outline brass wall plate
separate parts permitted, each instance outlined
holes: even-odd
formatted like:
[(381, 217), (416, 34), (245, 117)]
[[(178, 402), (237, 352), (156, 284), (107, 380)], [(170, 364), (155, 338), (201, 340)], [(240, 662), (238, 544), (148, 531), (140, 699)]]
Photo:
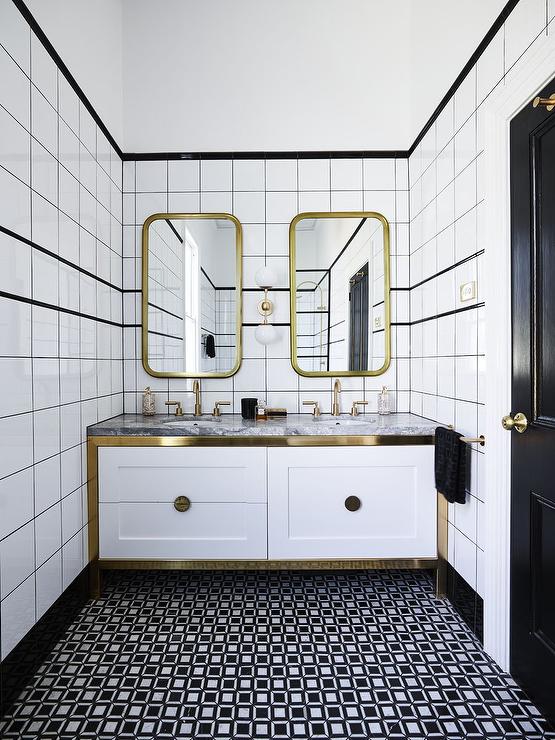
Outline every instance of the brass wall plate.
[[(142, 348), (142, 362), (144, 370), (153, 377), (172, 378), (218, 378), (229, 377), (235, 374), (240, 368), (242, 359), (242, 248), (243, 240), (241, 223), (235, 216), (225, 213), (154, 213), (145, 220), (142, 229), (142, 322), (141, 326)], [(148, 317), (149, 295), (148, 281), (149, 267), (149, 228), (152, 223), (158, 220), (192, 220), (195, 219), (229, 220), (235, 225), (236, 233), (236, 255), (235, 259), (236, 269), (235, 289), (236, 293), (236, 331), (235, 335), (236, 349), (236, 360), (234, 365), (230, 370), (223, 372), (197, 372), (193, 373), (179, 372), (165, 372), (154, 370), (150, 365), (148, 355)]]

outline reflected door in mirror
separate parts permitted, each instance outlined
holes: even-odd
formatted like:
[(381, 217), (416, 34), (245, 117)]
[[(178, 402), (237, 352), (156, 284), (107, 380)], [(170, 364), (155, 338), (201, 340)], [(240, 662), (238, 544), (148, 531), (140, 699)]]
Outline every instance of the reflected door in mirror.
[(291, 326), (293, 365), (301, 375), (378, 375), (386, 371), (390, 361), (389, 233), (388, 221), (380, 214), (372, 212), (300, 214), (293, 221), (290, 228)]

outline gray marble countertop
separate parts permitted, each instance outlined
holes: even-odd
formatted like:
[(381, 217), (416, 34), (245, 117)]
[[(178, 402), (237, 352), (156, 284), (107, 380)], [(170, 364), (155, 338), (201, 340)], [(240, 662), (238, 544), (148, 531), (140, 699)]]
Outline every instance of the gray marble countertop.
[(178, 417), (171, 415), (158, 415), (147, 417), (137, 414), (124, 414), (90, 426), (87, 431), (89, 436), (176, 436), (223, 437), (325, 436), (364, 436), (374, 435), (433, 436), (437, 424), (427, 419), (412, 414), (402, 413), (385, 416), (371, 413), (354, 417), (346, 414), (336, 417), (327, 414), (316, 418), (308, 414), (291, 414), (287, 416), (265, 421), (244, 421), (240, 415), (225, 414), (220, 417), (214, 417), (207, 415), (196, 417), (189, 415)]

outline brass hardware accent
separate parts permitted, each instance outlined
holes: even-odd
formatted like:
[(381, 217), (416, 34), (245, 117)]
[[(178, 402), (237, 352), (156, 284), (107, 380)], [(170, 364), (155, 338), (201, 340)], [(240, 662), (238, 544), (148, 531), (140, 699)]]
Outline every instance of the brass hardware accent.
[(167, 401), (166, 400), (165, 405), (170, 406), (176, 406), (175, 415), (177, 417), (184, 416), (183, 412), (182, 405), (180, 401)]
[(528, 426), (528, 422), (527, 418), (524, 413), (519, 412), (512, 417), (511, 415), (507, 415), (503, 417), (502, 421), (502, 425), (505, 430), (510, 431), (514, 430), (520, 433), (524, 433)]
[(339, 379), (336, 379), (334, 383), (333, 392), (333, 399), (331, 415), (335, 416), (339, 416), (340, 414), (339, 394), (341, 391), (341, 385)]
[(460, 441), (470, 444), (476, 443), (481, 445), (482, 446), (486, 445), (485, 444), (485, 439), (484, 435), (480, 435), (480, 436), (476, 438), (468, 437), (461, 437)]
[(179, 512), (185, 512), (189, 510), (191, 503), (188, 497), (184, 496), (178, 496), (175, 500), (173, 505), (175, 509)]
[[(349, 377), (378, 376), (386, 372), (391, 363), (391, 338), (390, 253), (390, 232), (388, 220), (381, 213), (370, 211), (344, 211), (340, 212), (305, 212), (297, 214), (290, 223), (289, 230), (290, 313), (291, 361), (293, 368), (299, 375), (307, 377)], [(297, 288), (296, 261), (296, 236), (295, 229), (298, 222), (304, 220), (321, 219), (326, 218), (351, 218), (355, 219), (372, 218), (379, 220), (383, 227), (384, 278), (384, 364), (378, 370), (356, 371), (308, 371), (300, 368), (298, 358), (296, 302)]]
[(321, 412), (318, 401), (308, 400), (302, 401), (302, 405), (313, 405), (314, 407), (313, 412), (313, 416), (318, 417), (321, 415)]
[(152, 560), (102, 559), (97, 562), (97, 567), (103, 570), (202, 570), (206, 571), (235, 570), (264, 571), (295, 570), (358, 570), (409, 569), (413, 570), (426, 569), (438, 569), (440, 564), (439, 558), (411, 558), (379, 559), (344, 559), (326, 560), (322, 559), (308, 560), (169, 560)]
[(272, 314), (274, 309), (274, 305), (272, 301), (268, 297), (268, 288), (264, 288), (264, 299), (259, 302), (257, 307), (260, 314), (266, 318)]
[(348, 511), (353, 512), (358, 511), (361, 507), (361, 501), (359, 497), (354, 495), (351, 495), (346, 498), (345, 502), (345, 506)]
[(195, 379), (193, 383), (193, 392), (195, 395), (194, 416), (202, 416), (201, 395), (201, 391), (200, 380)]
[(361, 405), (368, 405), (368, 401), (353, 401), (352, 407), (350, 412), (351, 416), (357, 416), (359, 415), (359, 411), (358, 406)]
[(105, 569), (216, 570), (266, 570), (270, 571), (298, 569), (314, 570), (383, 569), (436, 569), (436, 596), (443, 597), (446, 592), (447, 524), (447, 501), (439, 493), (437, 497), (438, 558), (386, 559), (288, 560), (189, 560), (99, 559), (99, 527), (98, 448), (103, 447), (129, 447), (248, 446), (276, 447), (281, 446), (370, 446), (425, 445), (433, 444), (433, 436), (376, 435), (334, 436), (301, 436), (234, 438), (210, 437), (142, 437), (130, 436), (89, 436), (87, 442), (88, 482), (88, 545), (90, 562), (89, 573), (90, 595), (94, 600), (101, 596), (100, 571)]
[(221, 412), (220, 407), (223, 406), (231, 406), (230, 401), (216, 401), (214, 407), (212, 414), (212, 416), (216, 417), (220, 417), (221, 416)]
[[(242, 260), (243, 241), (242, 225), (236, 217), (227, 213), (154, 213), (145, 220), (142, 229), (142, 321), (141, 326), (142, 348), (141, 356), (144, 369), (148, 374), (154, 377), (172, 378), (211, 377), (219, 378), (230, 377), (237, 373), (241, 365), (242, 353)], [(148, 286), (149, 264), (149, 228), (152, 223), (159, 220), (188, 220), (190, 219), (213, 219), (230, 221), (234, 224), (236, 232), (236, 257), (235, 261), (236, 269), (235, 292), (236, 307), (235, 312), (235, 330), (236, 360), (234, 365), (229, 371), (221, 372), (190, 373), (184, 372), (163, 372), (155, 370), (150, 367), (148, 355), (148, 335), (149, 293)]]
[(539, 106), (545, 106), (547, 111), (552, 111), (555, 107), (555, 92), (547, 98), (543, 98), (538, 95), (533, 101), (533, 107), (536, 108)]

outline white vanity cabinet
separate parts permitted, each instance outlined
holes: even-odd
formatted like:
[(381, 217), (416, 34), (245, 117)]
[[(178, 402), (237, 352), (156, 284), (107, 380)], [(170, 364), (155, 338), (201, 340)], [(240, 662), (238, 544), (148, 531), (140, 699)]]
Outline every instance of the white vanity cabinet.
[[(429, 445), (393, 445), (367, 446), (169, 446), (98, 446), (98, 557), (100, 562), (135, 561), (289, 561), (348, 560), (400, 560), (437, 558), (437, 498), (433, 477), (433, 448)], [(185, 510), (178, 510), (180, 497), (186, 497)]]
[(402, 446), (280, 448), (268, 449), (268, 558), (273, 559), (375, 559), (437, 558), (437, 496), (434, 484), (432, 446)]
[[(266, 452), (265, 448), (218, 447), (110, 447), (99, 447), (98, 475), (99, 559), (173, 560), (184, 559), (267, 559)], [(186, 511), (178, 511), (174, 505), (178, 497), (187, 497), (189, 505)]]

